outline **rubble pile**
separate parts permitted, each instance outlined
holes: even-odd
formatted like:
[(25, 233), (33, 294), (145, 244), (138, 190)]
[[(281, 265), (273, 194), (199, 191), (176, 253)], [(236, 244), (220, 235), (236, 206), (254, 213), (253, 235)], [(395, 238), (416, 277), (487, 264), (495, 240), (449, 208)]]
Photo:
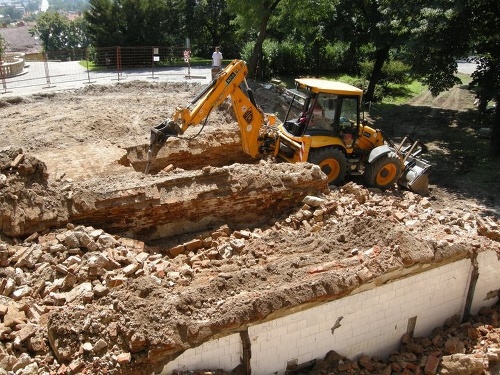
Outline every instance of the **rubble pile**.
[[(174, 272), (170, 264), (162, 254), (149, 254), (144, 251), (144, 243), (126, 238), (116, 238), (100, 229), (76, 227), (69, 224), (67, 229), (52, 231), (44, 235), (34, 234), (18, 245), (9, 246), (2, 242), (0, 249), (0, 261), (2, 277), (0, 284), (0, 313), (2, 320), (0, 327), (0, 337), (2, 341), (0, 348), (0, 367), (8, 371), (31, 374), (43, 369), (48, 373), (58, 372), (65, 373), (58, 364), (69, 361), (67, 373), (77, 373), (84, 363), (80, 360), (72, 361), (72, 356), (93, 352), (98, 352), (107, 348), (108, 344), (104, 339), (92, 344), (86, 342), (72, 353), (59, 349), (58, 342), (64, 338), (53, 336), (47, 326), (51, 312), (62, 309), (69, 304), (77, 304), (83, 306), (107, 295), (114, 289), (131, 279), (146, 275), (160, 284), (162, 280), (169, 285), (187, 283), (186, 274), (181, 267)], [(106, 365), (114, 368), (124, 361), (130, 361), (130, 352), (116, 354)], [(130, 343), (132, 352), (138, 344), (133, 339)], [(87, 329), (92, 325), (91, 321), (86, 321)]]
[[(317, 166), (249, 161), (241, 153), (236, 124), (226, 110), (218, 114), (196, 141), (172, 140), (152, 166), (155, 176), (143, 175), (150, 126), (194, 96), (183, 86), (131, 84), (127, 87), (89, 88), (81, 92), (40, 95), (4, 106), (0, 133), (7, 142), (0, 150), (0, 374), (149, 374), (162, 371), (164, 365), (187, 350), (212, 339), (239, 332), (271, 316), (280, 317), (310, 305), (345, 297), (361, 286), (371, 287), (430, 268), (474, 257), (486, 249), (500, 253), (499, 218), (476, 200), (452, 195), (441, 185), (432, 186), (429, 198), (394, 188), (384, 192), (350, 182), (341, 187), (328, 189)], [(426, 338), (402, 337), (400, 350), (388, 358), (361, 357), (351, 361), (332, 351), (323, 359), (288, 372), (367, 374), (435, 374), (488, 373), (498, 362), (498, 304), (463, 323), (453, 317)], [(450, 134), (448, 121), (432, 115), (418, 129), (444, 129), (437, 139)], [(263, 101), (271, 114), (284, 103), (273, 95)], [(489, 194), (498, 190), (480, 180), (476, 185)], [(412, 133), (416, 114), (405, 107)], [(447, 151), (439, 157), (456, 163), (456, 155)], [(394, 128), (406, 125), (401, 113)], [(451, 168), (443, 168), (447, 185)]]
[(207, 166), (198, 170), (186, 171), (181, 168), (151, 176), (125, 169), (121, 175), (103, 176), (74, 180), (61, 174), (49, 181), (45, 163), (17, 148), (9, 147), (0, 151), (0, 191), (4, 197), (0, 204), (0, 230), (6, 235), (12, 237), (25, 237), (35, 232), (63, 226), (68, 222), (101, 228), (109, 232), (150, 240), (181, 235), (230, 222), (235, 227), (265, 223), (269, 212), (288, 212), (306, 195), (327, 190), (327, 180), (318, 167), (311, 164), (303, 166), (297, 164), (261, 162), (251, 165), (237, 164), (221, 167)]
[[(389, 270), (393, 272), (418, 263), (426, 264), (466, 257), (482, 248), (500, 250), (496, 237), (499, 232), (498, 221), (492, 217), (480, 217), (467, 207), (452, 209), (434, 209), (432, 200), (404, 191), (382, 192), (350, 183), (321, 195), (305, 197), (301, 207), (286, 217), (273, 219), (267, 227), (235, 231), (226, 225), (212, 231), (201, 233), (182, 243), (167, 246), (161, 243), (146, 244), (139, 240), (113, 235), (92, 227), (68, 224), (65, 228), (34, 233), (23, 240), (13, 239), (0, 245), (0, 371), (22, 374), (71, 374), (76, 373), (143, 374), (161, 370), (163, 365), (184, 351), (237, 326), (257, 321), (270, 313), (269, 300), (274, 311), (325, 298), (326, 288), (322, 291), (303, 282), (305, 275), (312, 276), (342, 296), (367, 281), (372, 281)], [(401, 351), (386, 360), (362, 357), (355, 363), (332, 353), (313, 367), (318, 374), (326, 370), (357, 374), (394, 373), (456, 374), (486, 371), (489, 362), (500, 359), (498, 306), (493, 309), (483, 309), (478, 317), (462, 325), (454, 318), (427, 338), (403, 337)], [(379, 225), (371, 231), (375, 220)]]
[(316, 361), (310, 368), (309, 374), (323, 374), (327, 372), (337, 374), (378, 374), (382, 375), (401, 374), (410, 375), (414, 374), (473, 375), (489, 374), (490, 366), (498, 366), (500, 359), (500, 328), (499, 319), (500, 307), (497, 303), (493, 308), (482, 308), (477, 316), (473, 316), (470, 320), (462, 324), (457, 316), (448, 319), (444, 326), (434, 329), (429, 337), (411, 337), (407, 335), (403, 335), (400, 350), (384, 360), (379, 358), (362, 355), (354, 361), (344, 357), (333, 351), (327, 353), (324, 359)]

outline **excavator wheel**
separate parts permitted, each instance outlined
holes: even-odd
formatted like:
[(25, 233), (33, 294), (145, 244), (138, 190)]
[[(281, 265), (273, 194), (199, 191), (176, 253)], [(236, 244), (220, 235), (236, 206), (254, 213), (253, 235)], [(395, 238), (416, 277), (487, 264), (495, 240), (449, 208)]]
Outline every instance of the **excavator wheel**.
[(311, 149), (308, 160), (311, 163), (319, 165), (322, 171), (327, 175), (329, 184), (338, 185), (344, 181), (347, 169), (347, 160), (345, 154), (339, 149), (331, 147), (323, 147), (325, 148)]
[(373, 163), (366, 166), (364, 174), (364, 178), (368, 186), (378, 188), (383, 190), (392, 187), (400, 176), (402, 169), (402, 164), (400, 158), (394, 152), (390, 152), (376, 159)]

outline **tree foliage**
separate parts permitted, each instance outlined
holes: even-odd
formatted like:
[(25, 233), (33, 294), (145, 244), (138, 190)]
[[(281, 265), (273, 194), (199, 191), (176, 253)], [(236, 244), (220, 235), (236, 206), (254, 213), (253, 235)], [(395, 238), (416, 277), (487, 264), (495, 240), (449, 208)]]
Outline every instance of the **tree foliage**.
[(22, 19), (23, 15), (23, 11), (13, 6), (7, 6), (1, 10), (0, 14), (4, 15), (3, 22), (8, 23), (18, 21)]
[(227, 11), (226, 0), (198, 0), (200, 1), (188, 0), (186, 10), (186, 16), (187, 20), (186, 25), (187, 36), (196, 44), (198, 52), (204, 56), (211, 56), (215, 46), (221, 46), (224, 56), (238, 56), (239, 48), (239, 41), (235, 34), (236, 26), (231, 22), (234, 17)]
[(227, 0), (228, 10), (236, 15), (234, 22), (238, 25), (239, 30), (256, 38), (252, 53), (248, 64), (249, 76), (259, 76), (258, 67), (259, 61), (262, 57), (262, 46), (267, 37), (268, 25), (272, 15), (274, 14), (281, 0), (255, 0), (251, 1), (231, 0)]
[(406, 51), (406, 59), (411, 63), (413, 71), (429, 88), (433, 96), (452, 87), (461, 82), (456, 76), (457, 67), (456, 58), (468, 54), (464, 42), (467, 36), (467, 31), (464, 27), (462, 7), (458, 2), (446, 0), (438, 1), (431, 1), (424, 7), (417, 9), (413, 20), (410, 38), (408, 38), (408, 47)]
[[(500, 17), (500, 3), (495, 0), (461, 0), (457, 1), (445, 0), (434, 0), (429, 3), (427, 7), (423, 7), (416, 18), (418, 22), (411, 39), (409, 47), (410, 56), (413, 62), (413, 69), (429, 87), (434, 96), (460, 82), (456, 76), (457, 68), (457, 59), (473, 55), (470, 60), (478, 64), (476, 71), (472, 75), (472, 85), (479, 87), (480, 110), (484, 110), (489, 100), (493, 99), (498, 101), (500, 89)], [(500, 111), (497, 105), (492, 131), (490, 153), (494, 155), (500, 155)]]
[(179, 43), (181, 39), (180, 32), (182, 23), (180, 8), (183, 2), (172, 0), (145, 0), (141, 1), (131, 0), (89, 0), (89, 9), (83, 14), (88, 23), (89, 36), (95, 46), (99, 47), (120, 46), (165, 45)]
[(75, 48), (86, 47), (88, 43), (86, 28), (86, 23), (82, 20), (71, 21), (60, 14), (55, 12), (45, 12), (40, 14), (34, 27), (29, 30), (30, 34), (33, 36), (37, 35), (40, 39), (46, 52), (47, 51), (51, 51)]
[(469, 21), (469, 33), (470, 37), (469, 46), (469, 50), (475, 54), (472, 60), (478, 64), (476, 71), (472, 74), (473, 84), (478, 85), (480, 89), (478, 93), (480, 101), (480, 109), (484, 110), (489, 100), (494, 100), (496, 104), (495, 113), (491, 136), (490, 153), (496, 156), (500, 156), (500, 107), (498, 104), (500, 97), (500, 16), (500, 3), (495, 0), (489, 0), (475, 1), (469, 0), (464, 9)]

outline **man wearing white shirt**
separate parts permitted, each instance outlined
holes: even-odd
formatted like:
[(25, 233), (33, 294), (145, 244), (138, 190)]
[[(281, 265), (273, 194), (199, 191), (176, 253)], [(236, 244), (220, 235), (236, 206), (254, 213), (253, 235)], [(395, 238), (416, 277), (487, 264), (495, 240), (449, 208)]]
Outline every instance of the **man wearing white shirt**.
[(211, 69), (212, 76), (212, 80), (216, 79), (215, 78), (222, 69), (222, 61), (223, 57), (219, 47), (215, 47), (215, 50), (212, 55), (212, 71)]

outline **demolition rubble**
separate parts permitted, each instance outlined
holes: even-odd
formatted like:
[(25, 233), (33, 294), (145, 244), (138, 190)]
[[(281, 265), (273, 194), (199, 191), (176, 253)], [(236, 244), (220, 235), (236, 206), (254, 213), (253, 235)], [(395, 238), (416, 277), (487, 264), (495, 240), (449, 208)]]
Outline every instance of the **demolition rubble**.
[[(327, 290), (336, 291), (330, 297), (345, 295), (360, 285), (388, 272), (394, 272), (416, 264), (441, 264), (470, 256), (483, 248), (499, 251), (499, 224), (494, 218), (477, 215), (472, 207), (436, 209), (430, 199), (403, 191), (384, 192), (367, 189), (352, 182), (340, 188), (318, 189), (315, 195), (306, 196), (283, 217), (275, 217), (264, 226), (234, 230), (227, 225), (194, 236), (188, 241), (174, 245), (160, 242), (147, 244), (139, 240), (110, 234), (99, 228), (68, 223), (64, 227), (36, 232), (23, 239), (6, 239), (0, 246), (1, 277), (0, 288), (0, 362), (4, 372), (58, 374), (85, 373), (135, 374), (159, 371), (163, 365), (186, 349), (242, 325), (255, 322), (272, 312), (324, 298)], [(401, 351), (384, 360), (362, 357), (354, 363), (331, 351), (312, 371), (335, 370), (351, 373), (386, 373), (421, 370), (426, 374), (481, 374), (500, 358), (498, 308), (483, 308), (478, 316), (463, 325), (454, 316), (427, 338), (402, 337)], [(29, 168), (21, 162), (3, 171), (2, 188), (4, 195), (16, 195), (26, 211), (40, 198), (32, 188), (36, 179), (44, 180), (43, 166)], [(22, 174), (25, 184), (20, 191), (9, 190), (17, 186)], [(324, 284), (324, 289), (312, 288), (312, 280)], [(32, 199), (21, 202), (24, 193)], [(44, 217), (43, 210), (39, 210), (40, 220)], [(329, 244), (332, 240), (336, 251)]]
[[(161, 119), (162, 114), (192, 96), (190, 87), (130, 84), (0, 101), (0, 110), (5, 114), (0, 125), (0, 139), (9, 139), (0, 146), (0, 374), (146, 374), (160, 372), (167, 363), (188, 349), (256, 323), (270, 315), (281, 316), (303, 305), (342, 298), (363, 285), (387, 278), (405, 276), (422, 268), (438, 267), (462, 259), (473, 259), (480, 251), (493, 250), (500, 254), (500, 222), (492, 210), (477, 199), (468, 199), (433, 184), (428, 198), (395, 188), (387, 191), (365, 188), (353, 180), (340, 187), (328, 187), (317, 166), (242, 160), (239, 152), (234, 120), (225, 110), (215, 114), (212, 127), (194, 141), (174, 141), (172, 154), (161, 154), (153, 176), (143, 176), (144, 152), (150, 125)], [(333, 351), (299, 372), (362, 374), (489, 374), (500, 360), (498, 304), (461, 323), (457, 317), (449, 317), (443, 327), (436, 327), (429, 337), (402, 337), (400, 350), (387, 358), (361, 356), (352, 361)]]

